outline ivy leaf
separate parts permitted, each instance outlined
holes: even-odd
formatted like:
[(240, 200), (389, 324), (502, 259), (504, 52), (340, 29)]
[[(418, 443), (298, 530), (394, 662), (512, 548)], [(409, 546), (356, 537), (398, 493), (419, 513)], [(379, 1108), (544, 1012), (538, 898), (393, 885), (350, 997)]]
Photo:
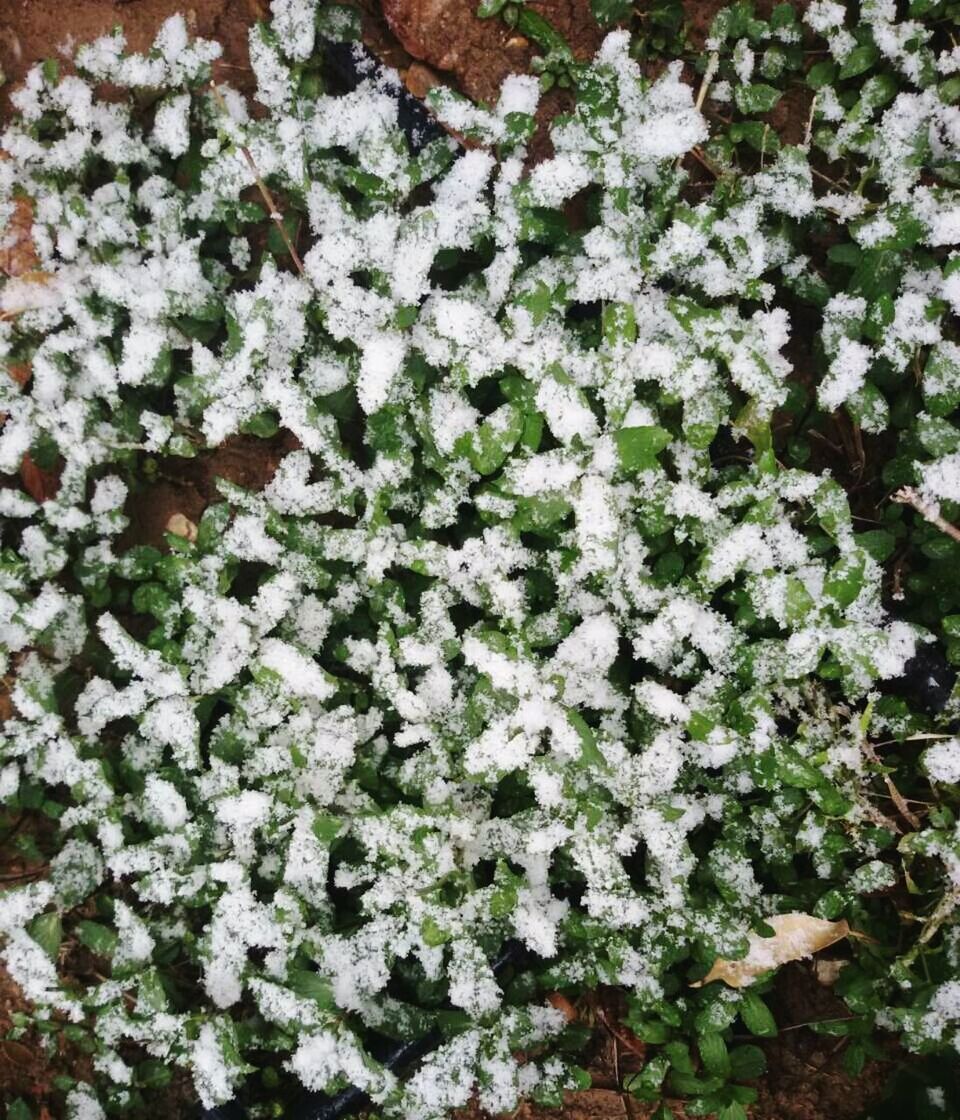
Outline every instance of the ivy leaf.
[(595, 736), (593, 731), (578, 712), (570, 709), (567, 713), (567, 719), (579, 736), (581, 744), (581, 763), (603, 769), (608, 769), (607, 762), (597, 745)]

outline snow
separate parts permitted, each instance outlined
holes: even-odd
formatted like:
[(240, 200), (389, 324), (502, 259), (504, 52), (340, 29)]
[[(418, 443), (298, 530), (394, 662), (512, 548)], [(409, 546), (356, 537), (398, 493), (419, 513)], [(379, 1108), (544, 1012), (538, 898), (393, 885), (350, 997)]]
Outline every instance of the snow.
[[(260, 112), (222, 83), (225, 107), (206, 93), (215, 46), (190, 41), (183, 18), (164, 23), (154, 51), (130, 56), (116, 35), (80, 52), (81, 75), (53, 86), (36, 70), (15, 97), (28, 123), (53, 114), (63, 134), (48, 143), (15, 121), (4, 135), (0, 215), (20, 190), (32, 200), (40, 276), (3, 282), (0, 358), (31, 354), (31, 382), (0, 387), (0, 468), (14, 476), (39, 442), (62, 460), (58, 495), (39, 504), (16, 483), (0, 490), (10, 561), (0, 564), (1, 652), (15, 710), (3, 735), (0, 792), (55, 786), (66, 805), (49, 880), (5, 895), (3, 959), (32, 1000), (79, 1020), (92, 999), (102, 1073), (129, 1080), (121, 1043), (190, 1069), (205, 1107), (232, 1098), (245, 1073), (235, 1023), (255, 1004), (289, 1071), (311, 1090), (356, 1083), (392, 1116), (428, 1120), (472, 1097), (499, 1113), (537, 1087), (560, 1091), (566, 1067), (537, 1047), (563, 1027), (557, 1011), (504, 1001), (489, 955), (513, 937), (574, 983), (628, 986), (639, 1001), (663, 997), (664, 939), (736, 948), (756, 913), (778, 916), (765, 865), (787, 830), (823, 878), (869, 895), (893, 874), (866, 828), (863, 752), (855, 729), (879, 680), (899, 674), (924, 634), (883, 612), (881, 567), (865, 558), (843, 490), (828, 479), (749, 451), (718, 459), (716, 432), (761, 440), (794, 381), (795, 330), (778, 284), (813, 280), (820, 263), (792, 238), (811, 220), (871, 251), (896, 234), (902, 206), (918, 221), (918, 249), (890, 294), (890, 321), (870, 333), (868, 300), (839, 290), (822, 307), (820, 409), (859, 408), (877, 370), (922, 385), (927, 426), (949, 409), (960, 359), (941, 308), (960, 305), (959, 210), (914, 159), (919, 136), (945, 164), (960, 138), (960, 120), (931, 89), (904, 89), (864, 125), (828, 87), (818, 92), (815, 127), (833, 127), (837, 154), (876, 164), (868, 192), (825, 191), (804, 150), (787, 146), (731, 191), (689, 198), (678, 162), (711, 134), (677, 63), (648, 81), (622, 30), (607, 36), (590, 73), (605, 111), (581, 103), (552, 127), (553, 156), (531, 167), (517, 128), (538, 109), (539, 81), (514, 75), (490, 109), (438, 92), (442, 119), (481, 144), (463, 153), (445, 136), (414, 158), (396, 126), (398, 75), (369, 70), (350, 94), (303, 96), (299, 69), (316, 45), (314, 0), (272, 0), (273, 29), (250, 32)], [(240, 471), (203, 486), (204, 514), (175, 514), (160, 552), (130, 551), (126, 519), (179, 458), (240, 445), (275, 418), (284, 434), (268, 445), (272, 478), (259, 488)], [(399, 962), (441, 985), (470, 1023), (400, 1085), (362, 1051), (362, 1028), (384, 1023)], [(37, 915), (104, 890), (113, 896), (114, 972), (80, 1007), (26, 927)], [(304, 274), (269, 257), (247, 212), (254, 179), (239, 147), (246, 146), (283, 207), (303, 208)], [(841, 820), (774, 787), (768, 764), (795, 752), (855, 807)], [(174, 944), (203, 976), (189, 1016), (150, 1005), (149, 977)], [(926, 458), (915, 448), (923, 501), (960, 501), (960, 452)], [(912, 74), (911, 26), (875, 3), (868, 14), (887, 65)], [(851, 49), (846, 5), (814, 0), (804, 16), (839, 60)], [(957, 739), (924, 747), (922, 768), (933, 784), (960, 784)], [(742, 37), (721, 64), (743, 84), (767, 75), (763, 45)], [(101, 104), (93, 82), (127, 82), (153, 100), (148, 124), (125, 103)], [(627, 464), (624, 430), (667, 428), (655, 462)], [(586, 189), (592, 199), (582, 225), (557, 235), (537, 226)], [(942, 984), (927, 1011), (930, 1036), (954, 1030), (956, 992)], [(829, 580), (862, 568), (863, 587), (846, 606)], [(294, 976), (310, 968), (335, 1005), (300, 995)], [(200, 176), (188, 193), (170, 170), (189, 151)], [(143, 587), (170, 600), (157, 619), (138, 609)], [(94, 161), (113, 169), (96, 189), (73, 171)], [(583, 877), (582, 895), (557, 889), (558, 867)], [(714, 889), (732, 899), (721, 916), (697, 901)], [(60, 693), (79, 666), (77, 699), (61, 712)], [(829, 848), (840, 832), (850, 858), (839, 873)], [(737, 817), (730, 808), (748, 796), (762, 807)], [(347, 925), (340, 910), (343, 890), (357, 900)], [(494, 867), (494, 886), (470, 886)]]
[(927, 773), (933, 781), (954, 784), (960, 783), (960, 740), (953, 738), (935, 744), (923, 752), (923, 766)]

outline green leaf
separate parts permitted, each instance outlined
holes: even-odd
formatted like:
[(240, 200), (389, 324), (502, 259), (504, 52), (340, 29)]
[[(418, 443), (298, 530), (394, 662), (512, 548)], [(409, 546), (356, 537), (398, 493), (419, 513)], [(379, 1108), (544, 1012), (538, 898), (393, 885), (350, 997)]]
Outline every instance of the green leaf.
[(732, 1101), (720, 1109), (716, 1115), (718, 1120), (747, 1120), (747, 1114), (742, 1104), (737, 1101)]
[(960, 405), (960, 348), (953, 344), (940, 341), (931, 348), (923, 372), (922, 390), (926, 407), (933, 416), (946, 417)]
[(808, 86), (817, 91), (827, 85), (832, 85), (836, 79), (837, 69), (836, 64), (831, 60), (824, 60), (813, 64), (807, 73), (806, 80)]
[(842, 63), (839, 73), (839, 79), (844, 79), (858, 76), (871, 68), (878, 61), (879, 53), (876, 47), (868, 44), (855, 47)]
[(624, 470), (629, 473), (650, 469), (656, 466), (656, 455), (666, 448), (672, 440), (671, 433), (664, 428), (654, 425), (622, 428), (614, 433), (615, 440), (621, 464)]
[(630, 18), (633, 8), (632, 0), (591, 0), (591, 10), (595, 19), (600, 26), (606, 28), (618, 23), (625, 22)]
[(99, 923), (87, 920), (81, 920), (76, 927), (76, 933), (79, 940), (86, 946), (99, 956), (108, 957), (112, 956), (118, 940), (118, 936), (114, 931)]
[(482, 19), (487, 19), (499, 14), (510, 0), (481, 0), (476, 10), (476, 15)]
[(314, 816), (311, 828), (316, 838), (323, 844), (328, 846), (339, 836), (343, 826), (342, 818), (325, 813), (319, 813)]
[(581, 757), (580, 761), (584, 764), (608, 770), (608, 764), (597, 746), (595, 736), (593, 731), (578, 712), (574, 710), (567, 710), (567, 717), (568, 721), (577, 733), (581, 743)]
[(865, 578), (865, 565), (863, 555), (854, 552), (838, 561), (830, 570), (825, 579), (823, 587), (824, 593), (842, 608), (850, 606), (856, 599), (863, 589)]
[(698, 1042), (698, 1048), (704, 1069), (711, 1075), (725, 1079), (729, 1076), (731, 1069), (729, 1053), (722, 1035), (718, 1032), (707, 1032), (700, 1035)]
[(156, 1090), (164, 1088), (172, 1082), (173, 1071), (166, 1063), (156, 1059), (147, 1059), (136, 1065), (136, 1080), (138, 1085), (143, 1088)]
[(604, 305), (602, 316), (603, 341), (608, 347), (615, 348), (621, 341), (631, 345), (635, 342), (637, 335), (636, 319), (633, 306), (627, 303), (614, 303)]
[(742, 114), (749, 115), (762, 114), (770, 111), (779, 101), (783, 92), (765, 83), (756, 83), (749, 85), (736, 87), (734, 94), (737, 107)]
[(521, 438), (524, 430), (524, 414), (520, 407), (509, 402), (502, 405), (483, 421), (469, 439), (468, 457), (475, 470), (482, 475), (492, 474), (500, 467)]
[(450, 940), (452, 935), (449, 931), (442, 928), (431, 915), (427, 915), (421, 923), (421, 935), (425, 944), (430, 947), (437, 947), (444, 944)]
[(764, 1052), (761, 1048), (751, 1044), (744, 1044), (733, 1049), (730, 1053), (731, 1076), (735, 1079), (744, 1081), (753, 1080), (762, 1076), (766, 1069), (766, 1058)]
[(518, 900), (518, 886), (520, 882), (503, 860), (498, 860), (495, 876), (495, 888), (491, 894), (489, 907), (491, 918), (507, 918), (516, 908)]
[(294, 993), (302, 998), (311, 1000), (326, 1010), (333, 1010), (336, 1006), (332, 987), (328, 980), (322, 977), (315, 971), (303, 969), (292, 969), (288, 974), (285, 985)]
[(761, 1037), (773, 1037), (778, 1033), (775, 1019), (762, 999), (753, 992), (747, 991), (742, 995), (739, 1010), (740, 1016), (744, 1024), (751, 1034)]
[(32, 1110), (23, 1098), (19, 1097), (11, 1102), (7, 1110), (7, 1120), (33, 1120)]
[(856, 534), (855, 539), (857, 545), (865, 550), (873, 559), (882, 564), (892, 555), (896, 548), (896, 538), (894, 534), (884, 529), (875, 529)]
[(558, 57), (574, 62), (574, 56), (567, 42), (543, 16), (529, 8), (521, 7), (516, 28), (524, 35), (536, 42), (539, 47), (548, 52), (555, 53)]
[(30, 921), (26, 927), (28, 934), (44, 951), (52, 960), (56, 961), (63, 936), (62, 922), (59, 914), (54, 911), (39, 915)]

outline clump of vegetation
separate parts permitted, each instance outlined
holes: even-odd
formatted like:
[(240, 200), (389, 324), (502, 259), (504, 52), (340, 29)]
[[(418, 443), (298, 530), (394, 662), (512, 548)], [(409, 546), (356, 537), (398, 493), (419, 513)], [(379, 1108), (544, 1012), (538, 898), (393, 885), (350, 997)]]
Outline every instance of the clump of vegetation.
[[(78, 51), (78, 77), (38, 67), (14, 98), (21, 114), (1, 138), (0, 219), (30, 211), (36, 265), (0, 288), (0, 356), (23, 375), (0, 386), (3, 646), (14, 711), (0, 738), (0, 788), (9, 819), (31, 811), (54, 822), (46, 876), (4, 893), (2, 959), (36, 1008), (17, 1028), (66, 1033), (91, 1055), (98, 1082), (63, 1085), (70, 1109), (83, 1119), (135, 1109), (181, 1065), (207, 1107), (287, 1078), (319, 1091), (358, 1085), (385, 1115), (431, 1120), (472, 1097), (494, 1113), (583, 1084), (579, 1031), (546, 996), (614, 984), (629, 992), (629, 1027), (648, 1044), (648, 1063), (629, 1088), (645, 1101), (686, 1095), (689, 1113), (744, 1120), (765, 1055), (733, 1037), (777, 1032), (764, 998), (783, 953), (779, 930), (830, 930), (794, 944), (794, 957), (853, 931), (836, 986), (851, 1015), (823, 1029), (848, 1038), (844, 1062), (855, 1073), (888, 1031), (920, 1053), (954, 1052), (960, 1033), (960, 754), (949, 664), (959, 661), (960, 354), (950, 313), (960, 309), (957, 5), (871, 3), (777, 6), (767, 21), (742, 2), (718, 15), (693, 88), (675, 63), (648, 79), (637, 58), (675, 45), (681, 30), (663, 4), (660, 38), (613, 30), (591, 64), (576, 63), (551, 41), (542, 77), (511, 77), (494, 107), (435, 92), (432, 107), (455, 136), (409, 138), (397, 125), (397, 79), (371, 68), (348, 93), (325, 91), (321, 42), (356, 36), (348, 8), (273, 0), (273, 22), (250, 32), (261, 114), (209, 76), (217, 45), (189, 41), (181, 18), (167, 21), (149, 55), (128, 55), (119, 32)], [(179, 514), (161, 543), (136, 540), (129, 516), (163, 473), (238, 434), (270, 440), (282, 427), (297, 443), (260, 491), (224, 481), (196, 523)], [(834, 423), (878, 473), (849, 496), (814, 453)], [(551, 124), (553, 157), (527, 165), (540, 90), (561, 79), (576, 91), (575, 109)], [(441, 1044), (413, 1069), (392, 1070), (371, 1056), (372, 1040), (434, 1033)], [(804, 99), (806, 134), (786, 143), (770, 115), (784, 96)], [(85, 981), (62, 967), (78, 945), (98, 961)], [(508, 942), (526, 950), (506, 974), (491, 968)], [(99, 81), (130, 90), (126, 102), (98, 100)]]

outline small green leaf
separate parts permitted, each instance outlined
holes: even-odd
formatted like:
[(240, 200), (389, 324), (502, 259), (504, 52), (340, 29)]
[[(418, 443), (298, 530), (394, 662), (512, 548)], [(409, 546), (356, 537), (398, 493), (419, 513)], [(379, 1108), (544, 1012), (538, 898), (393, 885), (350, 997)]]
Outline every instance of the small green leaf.
[(630, 0), (591, 0), (591, 11), (596, 21), (601, 27), (606, 28), (618, 23), (628, 20), (633, 10), (633, 5)]
[(762, 1076), (766, 1069), (766, 1058), (763, 1050), (753, 1044), (746, 1044), (734, 1048), (730, 1053), (731, 1075), (734, 1079), (744, 1081), (753, 1080)]
[(487, 19), (499, 14), (502, 10), (509, 0), (481, 0), (476, 10), (476, 15), (482, 19)]
[(844, 79), (858, 76), (871, 68), (879, 58), (879, 53), (876, 47), (868, 44), (855, 47), (842, 63), (839, 74), (839, 79)]
[(777, 1033), (777, 1027), (775, 1019), (762, 999), (754, 993), (747, 991), (741, 996), (740, 1011), (740, 1016), (744, 1024), (751, 1034), (760, 1037), (774, 1037)]
[(493, 474), (503, 463), (520, 439), (524, 431), (524, 413), (518, 405), (509, 402), (502, 405), (483, 421), (470, 438), (468, 450), (468, 457), (475, 470), (482, 475)]
[(655, 425), (622, 428), (615, 432), (614, 436), (621, 464), (626, 472), (631, 473), (656, 467), (656, 455), (669, 445), (672, 439), (670, 432), (663, 428)]
[(756, 83), (749, 85), (736, 87), (734, 94), (737, 107), (742, 114), (749, 115), (762, 114), (770, 111), (779, 101), (783, 92), (765, 83)]
[(729, 1053), (725, 1042), (720, 1032), (707, 1032), (700, 1035), (698, 1042), (698, 1048), (704, 1069), (711, 1075), (725, 1079), (729, 1076), (731, 1068)]
[(79, 941), (99, 956), (110, 957), (115, 950), (118, 938), (116, 933), (100, 923), (83, 919), (76, 925), (76, 933)]
[(449, 931), (442, 928), (433, 917), (429, 915), (423, 919), (421, 926), (421, 935), (425, 944), (430, 947), (437, 947), (446, 943), (451, 939), (452, 935)]
[(54, 911), (39, 915), (30, 921), (26, 927), (29, 935), (44, 951), (52, 960), (56, 960), (63, 935), (62, 923), (59, 914)]
[(828, 85), (832, 85), (836, 79), (837, 69), (836, 64), (831, 60), (823, 60), (810, 67), (806, 77), (807, 84), (811, 89), (818, 90)]
[(331, 983), (314, 971), (303, 969), (294, 969), (289, 972), (286, 981), (286, 986), (297, 995), (305, 999), (311, 1000), (324, 1009), (333, 1009), (336, 1005)]
[(578, 712), (570, 709), (567, 713), (567, 719), (579, 736), (581, 743), (581, 762), (587, 765), (598, 767), (602, 769), (608, 769), (608, 764), (597, 746), (595, 736), (593, 731)]

